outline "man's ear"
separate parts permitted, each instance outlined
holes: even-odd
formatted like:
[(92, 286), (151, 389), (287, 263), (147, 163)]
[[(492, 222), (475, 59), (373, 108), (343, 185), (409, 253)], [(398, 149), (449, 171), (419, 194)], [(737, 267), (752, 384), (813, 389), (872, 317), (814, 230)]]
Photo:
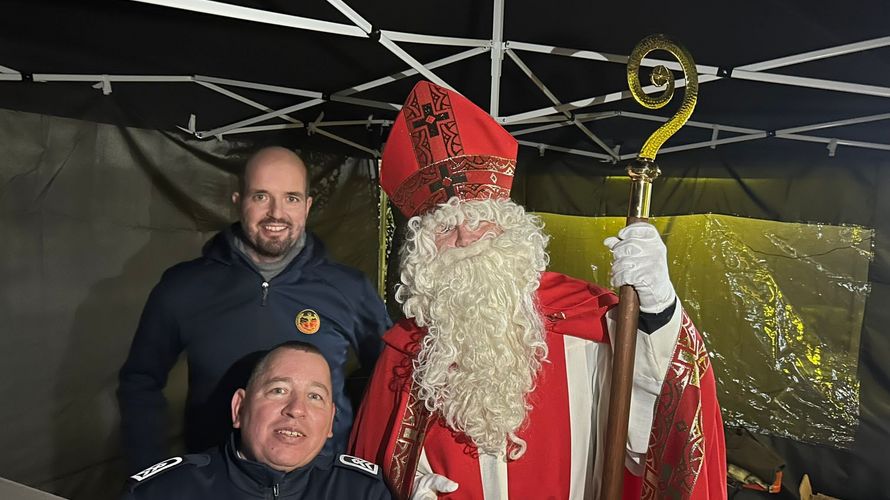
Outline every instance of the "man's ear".
[(333, 406), (333, 410), (332, 412), (329, 431), (327, 437), (328, 438), (334, 437), (333, 436), (333, 431), (332, 433), (333, 425), (336, 413), (336, 406)]
[(312, 205), (313, 199), (313, 197), (309, 196), (308, 198), (307, 196), (306, 207), (306, 215), (308, 216), (309, 213)]
[(241, 426), (240, 410), (246, 396), (246, 391), (243, 389), (237, 389), (232, 398), (231, 405), (231, 416), (233, 424), (233, 428), (240, 428)]
[(237, 206), (238, 204), (239, 206), (241, 195), (240, 197), (240, 192), (237, 191), (232, 193), (231, 199), (233, 204)]

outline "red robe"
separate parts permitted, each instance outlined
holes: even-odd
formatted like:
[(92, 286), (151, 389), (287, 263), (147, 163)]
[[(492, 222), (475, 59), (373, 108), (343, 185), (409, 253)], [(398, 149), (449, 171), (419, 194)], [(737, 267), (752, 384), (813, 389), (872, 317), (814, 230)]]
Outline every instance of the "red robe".
[[(607, 313), (618, 301), (608, 290), (556, 273), (543, 273), (537, 299), (543, 317), (549, 354), (539, 373), (534, 391), (528, 396), (532, 408), (517, 435), (528, 443), (527, 453), (518, 460), (505, 462), (481, 456), (467, 437), (448, 429), (440, 419), (430, 415), (412, 395), (411, 362), (426, 331), (405, 319), (384, 335), (385, 346), (355, 422), (351, 442), (352, 453), (381, 465), (396, 498), (408, 498), (416, 470), (444, 475), (461, 485), (456, 492), (438, 497), (451, 499), (516, 498), (595, 498), (599, 486), (602, 434), (607, 407), (610, 359)], [(725, 450), (722, 425), (712, 369), (700, 335), (679, 306), (673, 320), (650, 336), (639, 333), (626, 464), (638, 474), (625, 473), (624, 499), (721, 499), (727, 496)]]

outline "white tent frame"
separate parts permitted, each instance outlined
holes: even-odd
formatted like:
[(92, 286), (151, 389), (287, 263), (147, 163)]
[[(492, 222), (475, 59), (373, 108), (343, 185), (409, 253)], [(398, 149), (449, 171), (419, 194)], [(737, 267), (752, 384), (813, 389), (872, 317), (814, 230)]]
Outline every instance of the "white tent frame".
[[(390, 125), (393, 121), (369, 116), (365, 120), (323, 121), (323, 114), (307, 125), (288, 114), (329, 102), (341, 102), (361, 107), (397, 111), (401, 105), (359, 98), (352, 95), (418, 74), (442, 86), (453, 88), (432, 71), (484, 53), (489, 53), (491, 63), (490, 114), (504, 126), (544, 124), (510, 131), (516, 137), (563, 126), (575, 126), (602, 152), (561, 147), (557, 145), (521, 140), (519, 145), (536, 148), (543, 155), (546, 150), (556, 151), (614, 162), (635, 158), (636, 154), (618, 154), (584, 124), (590, 121), (619, 117), (660, 122), (669, 119), (658, 115), (621, 111), (575, 114), (574, 110), (630, 98), (630, 92), (625, 90), (562, 103), (522, 60), (517, 52), (523, 51), (626, 65), (627, 56), (522, 42), (503, 40), (504, 0), (493, 0), (492, 38), (488, 40), (409, 33), (377, 29), (342, 0), (326, 0), (353, 23), (344, 24), (260, 10), (209, 0), (130, 0), (144, 3), (248, 21), (337, 35), (375, 39), (407, 65), (409, 69), (373, 80), (327, 95), (317, 91), (198, 75), (32, 74), (31, 79), (36, 82), (91, 82), (106, 95), (112, 92), (112, 83), (193, 83), (260, 110), (263, 114), (207, 130), (196, 130), (196, 116), (191, 115), (188, 128), (178, 127), (200, 139), (261, 131), (305, 128), (308, 133), (317, 133), (378, 157), (380, 152), (348, 140), (327, 130), (332, 127)], [(849, 82), (810, 78), (774, 73), (768, 70), (890, 46), (890, 36), (886, 36), (730, 68), (696, 64), (700, 84), (729, 78), (889, 98), (890, 88)], [(890, 144), (808, 135), (802, 133), (890, 119), (890, 112), (776, 130), (762, 130), (723, 124), (689, 121), (687, 126), (712, 129), (711, 140), (662, 148), (658, 153), (663, 154), (773, 137), (791, 140), (826, 144), (830, 156), (834, 156), (838, 146), (890, 151)], [(553, 105), (507, 116), (499, 116), (502, 61), (505, 54), (541, 91)], [(396, 42), (441, 45), (466, 49), (453, 55), (424, 64), (414, 58)], [(284, 108), (273, 109), (226, 88), (235, 87), (301, 97), (307, 99)], [(0, 81), (21, 81), (27, 79), (16, 70), (0, 65)], [(641, 65), (647, 67), (663, 65), (673, 70), (680, 70), (678, 62), (646, 58)], [(273, 119), (284, 120), (282, 124), (256, 125)], [(737, 134), (731, 137), (718, 138), (721, 132)], [(657, 91), (655, 86), (644, 87), (647, 92)], [(685, 85), (684, 80), (677, 80), (677, 88)]]

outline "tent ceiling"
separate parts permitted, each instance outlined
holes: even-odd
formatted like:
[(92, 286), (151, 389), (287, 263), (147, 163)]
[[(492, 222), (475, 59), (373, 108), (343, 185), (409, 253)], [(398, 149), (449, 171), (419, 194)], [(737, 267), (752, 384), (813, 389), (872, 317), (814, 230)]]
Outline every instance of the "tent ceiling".
[[(621, 155), (632, 155), (657, 124), (634, 114), (668, 117), (677, 105), (651, 113), (627, 99), (591, 105), (591, 98), (614, 95), (625, 90), (624, 64), (600, 60), (628, 54), (635, 43), (648, 34), (663, 31), (684, 44), (696, 59), (703, 82), (694, 121), (721, 126), (717, 138), (732, 141), (784, 129), (870, 116), (866, 123), (796, 132), (815, 144), (830, 148), (835, 144), (890, 150), (887, 134), (890, 105), (890, 41), (881, 0), (841, 5), (831, 1), (781, 2), (754, 0), (736, 5), (698, 0), (673, 4), (649, 2), (566, 2), (543, 10), (540, 2), (455, 1), (441, 7), (404, 1), (331, 0), (327, 2), (160, 0), (104, 2), (24, 1), (3, 1), (0, 60), (0, 106), (166, 129), (189, 126), (189, 115), (194, 114), (193, 130), (208, 136), (284, 126), (291, 137), (304, 137), (311, 128), (333, 143), (332, 133), (372, 151), (378, 148), (388, 120), (418, 77), (414, 75), (358, 92), (347, 89), (410, 69), (396, 49), (425, 65), (450, 57), (461, 61), (425, 70), (496, 114), (529, 148), (538, 144), (605, 159), (610, 153), (590, 137), (595, 136), (610, 148), (621, 144)], [(542, 130), (537, 127), (566, 121), (520, 66), (534, 74), (561, 103), (577, 103), (569, 110), (586, 123)], [(491, 85), (490, 39), (497, 37), (498, 6), (503, 4), (503, 58), (499, 85)], [(712, 128), (683, 131), (663, 149), (712, 141)], [(297, 89), (299, 96), (280, 89), (250, 90), (227, 79)], [(119, 81), (136, 75), (176, 77), (176, 81), (145, 83)], [(756, 64), (813, 52), (817, 56), (759, 68)], [(293, 109), (287, 116), (258, 120), (264, 110)], [(392, 49), (364, 35), (366, 29), (380, 30)], [(415, 34), (437, 37), (434, 43), (412, 43)], [(734, 70), (732, 78), (713, 78), (720, 68)], [(321, 20), (323, 32), (304, 28)], [(489, 106), (493, 89), (499, 95), (494, 108)], [(364, 122), (356, 125), (331, 124), (343, 120)], [(112, 75), (104, 86), (97, 75)], [(270, 20), (282, 26), (242, 18)], [(325, 113), (317, 128), (309, 126)], [(28, 79), (64, 81), (33, 83)]]

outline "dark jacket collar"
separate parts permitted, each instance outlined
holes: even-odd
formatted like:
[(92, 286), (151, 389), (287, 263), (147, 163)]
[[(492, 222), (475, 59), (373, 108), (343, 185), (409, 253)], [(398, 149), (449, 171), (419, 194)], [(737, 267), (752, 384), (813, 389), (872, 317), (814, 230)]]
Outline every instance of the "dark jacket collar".
[[(204, 257), (229, 265), (244, 265), (259, 273), (252, 261), (245, 255), (235, 248), (232, 242), (235, 237), (242, 237), (243, 233), (240, 222), (235, 222), (225, 229), (219, 232), (206, 242), (202, 250)], [(321, 240), (310, 231), (306, 230), (306, 242), (302, 250), (281, 274), (285, 274), (294, 267), (303, 268), (319, 263), (326, 258), (326, 250)]]
[(314, 470), (328, 470), (333, 466), (332, 456), (323, 451), (307, 465), (289, 472), (284, 472), (273, 469), (263, 464), (238, 456), (237, 447), (239, 442), (238, 433), (232, 433), (223, 451), (223, 455), (230, 480), (239, 488), (248, 493), (255, 494), (261, 493), (277, 485), (280, 496), (291, 495), (305, 491), (309, 486)]

